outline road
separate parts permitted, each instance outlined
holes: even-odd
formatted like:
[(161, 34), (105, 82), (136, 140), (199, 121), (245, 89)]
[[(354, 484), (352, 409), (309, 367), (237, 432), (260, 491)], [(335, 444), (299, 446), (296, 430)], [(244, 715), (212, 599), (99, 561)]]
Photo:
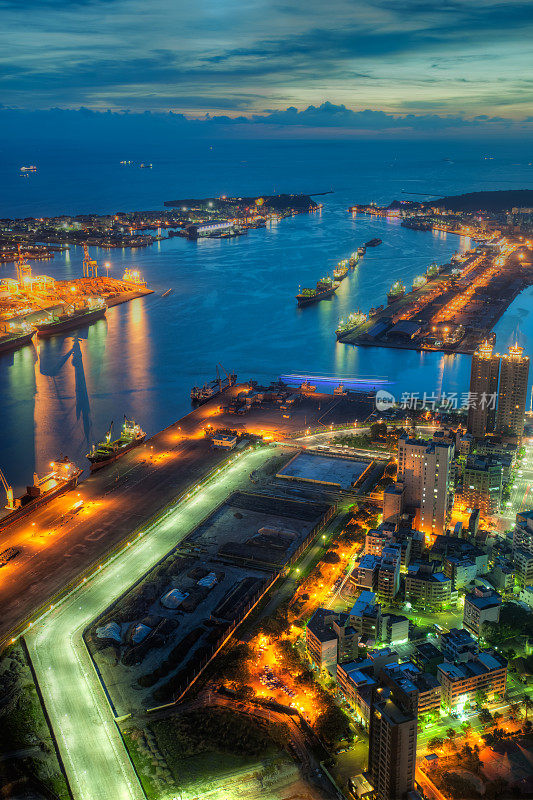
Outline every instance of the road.
[(503, 528), (509, 528), (514, 525), (516, 514), (522, 511), (528, 510), (533, 507), (533, 496), (531, 489), (533, 482), (533, 440), (527, 438), (524, 442), (525, 455), (521, 463), (519, 463), (515, 478), (511, 488), (510, 497), (508, 503), (504, 505), (502, 512), (498, 517), (503, 524)]
[(63, 760), (70, 785), (76, 800), (144, 800), (144, 794), (124, 746), (110, 707), (83, 640), (83, 632), (90, 622), (141, 577), (171, 549), (186, 536), (232, 492), (243, 487), (249, 488), (249, 471), (260, 468), (273, 455), (270, 447), (246, 453), (213, 479), (194, 497), (178, 506), (149, 528), (117, 557), (112, 558), (104, 567), (35, 623), (25, 637), (38, 682)]
[[(11, 525), (0, 534), (0, 551), (13, 546), (21, 551), (18, 556), (0, 569), (0, 605), (2, 609), (0, 624), (0, 648), (8, 642), (13, 632), (23, 625), (89, 568), (95, 566), (129, 536), (174, 501), (227, 459), (228, 452), (213, 447), (204, 434), (205, 426), (237, 429), (273, 438), (301, 430), (305, 419), (315, 424), (317, 418), (332, 408), (339, 419), (342, 414), (353, 419), (359, 407), (344, 397), (341, 407), (337, 398), (325, 395), (305, 397), (287, 420), (283, 417), (280, 408), (272, 404), (251, 409), (244, 417), (223, 413), (220, 407), (229, 397), (247, 389), (247, 385), (237, 385), (193, 411), (127, 454), (114, 464), (91, 475), (75, 489), (57, 498), (25, 519)], [(73, 509), (82, 500), (82, 510)]]

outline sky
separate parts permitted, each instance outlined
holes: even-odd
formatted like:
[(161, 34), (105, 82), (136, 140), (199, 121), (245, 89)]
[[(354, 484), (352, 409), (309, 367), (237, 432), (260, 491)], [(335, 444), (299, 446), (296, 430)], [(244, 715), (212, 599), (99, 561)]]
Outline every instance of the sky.
[(533, 5), (531, 0), (369, 0), (153, 0), (0, 0), (0, 102), (6, 110), (80, 109), (182, 114), (189, 118), (239, 118), (240, 124), (361, 129), (438, 126), (440, 119), (459, 127), (509, 127), (518, 130), (529, 129), (533, 118)]

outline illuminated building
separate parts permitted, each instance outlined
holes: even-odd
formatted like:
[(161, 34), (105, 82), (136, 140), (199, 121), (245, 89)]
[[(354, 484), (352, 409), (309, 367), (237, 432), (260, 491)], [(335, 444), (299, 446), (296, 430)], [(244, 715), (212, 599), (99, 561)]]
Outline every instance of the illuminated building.
[(399, 482), (396, 482), (385, 488), (383, 498), (383, 521), (388, 522), (397, 523), (403, 512), (404, 508), (405, 492), (403, 484)]
[(389, 688), (379, 688), (375, 693), (370, 718), (369, 747), (369, 763), (368, 768), (369, 778), (374, 788), (376, 800), (403, 800), (414, 787), (415, 768), (416, 764), (417, 716), (410, 711), (403, 708)]
[(386, 603), (390, 603), (399, 591), (400, 581), (401, 551), (401, 544), (389, 544), (383, 548), (378, 574), (377, 591), (379, 599)]
[(454, 445), (447, 442), (428, 442), (424, 440), (410, 439), (403, 435), (398, 441), (398, 480), (405, 485), (405, 505), (419, 509), (420, 530), (426, 534), (433, 535), (443, 534), (450, 520), (453, 504), (453, 482), (454, 474), (453, 463)]
[(484, 590), (477, 588), (472, 593), (465, 596), (463, 619), (463, 623), (464, 627), (478, 637), (485, 622), (498, 622), (502, 603), (502, 597), (496, 592), (489, 589)]
[(467, 460), (464, 471), (462, 497), (462, 505), (469, 509), (478, 508), (486, 514), (497, 513), (500, 509), (503, 478), (503, 466), (499, 461), (485, 457), (470, 456)]
[(380, 673), (380, 679), (381, 683), (391, 688), (395, 696), (401, 703), (403, 707), (419, 717), (427, 713), (439, 710), (441, 702), (441, 686), (435, 675), (424, 673), (412, 662), (404, 662), (400, 664), (393, 664), (385, 666)]
[(509, 348), (509, 353), (501, 357), (500, 379), (495, 429), (498, 433), (514, 436), (520, 439), (523, 435), (526, 404), (529, 367), (529, 358), (522, 355), (524, 349), (516, 345)]
[(437, 675), (442, 687), (442, 703), (448, 709), (456, 709), (462, 706), (468, 701), (472, 700), (477, 692), (482, 692), (490, 696), (497, 694), (503, 696), (506, 688), (507, 670), (507, 661), (499, 654), (492, 651), (483, 651), (473, 659), (461, 664), (452, 663), (447, 661), (439, 665)]
[(496, 398), (500, 365), (500, 356), (493, 353), (493, 346), (485, 341), (472, 356), (470, 386), (471, 403), (468, 408), (467, 431), (476, 438), (483, 438), (486, 433), (494, 430), (496, 411)]
[(452, 588), (452, 580), (441, 572), (433, 572), (433, 565), (415, 565), (410, 567), (405, 578), (405, 596), (408, 601), (416, 605), (436, 610), (440, 609), (450, 604)]

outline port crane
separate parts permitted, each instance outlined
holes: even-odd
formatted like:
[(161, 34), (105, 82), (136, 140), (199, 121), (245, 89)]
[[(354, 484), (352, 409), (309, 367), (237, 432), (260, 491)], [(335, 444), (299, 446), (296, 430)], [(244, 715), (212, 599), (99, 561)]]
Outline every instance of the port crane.
[(89, 253), (87, 244), (84, 243), (83, 246), (84, 255), (83, 264), (83, 278), (98, 278), (98, 265), (96, 259), (91, 259)]
[(7, 501), (6, 509), (12, 510), (15, 508), (14, 501), (13, 489), (8, 483), (4, 474), (0, 468), (0, 479), (3, 485), (3, 486), (6, 493)]
[(21, 249), (21, 245), (18, 243), (18, 259), (16, 263), (17, 275), (17, 279), (21, 289), (23, 288), (23, 283), (26, 278), (31, 279), (32, 274), (31, 265), (27, 263)]

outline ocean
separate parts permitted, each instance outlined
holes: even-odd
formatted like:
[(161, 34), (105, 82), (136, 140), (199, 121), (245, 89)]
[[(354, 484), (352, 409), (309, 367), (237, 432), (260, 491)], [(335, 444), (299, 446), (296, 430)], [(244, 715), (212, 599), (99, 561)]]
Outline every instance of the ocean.
[[(111, 262), (109, 274), (120, 277), (125, 267), (138, 267), (155, 294), (108, 310), (107, 318), (74, 335), (69, 333), (0, 357), (0, 466), (17, 489), (31, 481), (33, 471), (43, 472), (48, 462), (63, 453), (83, 466), (89, 445), (100, 439), (112, 420), (119, 426), (124, 414), (135, 419), (150, 435), (190, 411), (189, 388), (213, 377), (217, 363), (240, 377), (265, 382), (284, 374), (388, 379), (396, 397), (406, 392), (468, 391), (470, 357), (338, 345), (334, 334), (338, 320), (352, 311), (385, 303), (388, 287), (399, 278), (407, 285), (432, 262), (442, 263), (471, 242), (452, 234), (418, 232), (402, 228), (398, 222), (349, 215), (346, 208), (354, 202), (388, 202), (395, 198), (418, 198), (486, 189), (529, 188), (532, 169), (527, 151), (506, 151), (505, 145), (477, 146), (446, 142), (440, 144), (344, 141), (268, 141), (176, 142), (175, 149), (156, 152), (145, 145), (104, 152), (95, 148), (12, 148), (0, 159), (0, 217), (16, 217), (162, 208), (164, 200), (221, 195), (334, 191), (322, 197), (323, 211), (286, 220), (235, 239), (191, 242), (176, 237), (138, 250), (90, 250), (100, 263)], [(333, 299), (299, 310), (294, 297), (300, 286), (310, 286), (364, 242), (377, 235), (384, 244), (369, 250), (356, 270), (343, 283)], [(498, 350), (504, 350), (516, 337), (527, 350), (533, 338), (532, 287), (517, 298), (496, 327)], [(49, 262), (34, 262), (33, 271), (60, 278), (81, 276), (82, 250), (74, 247)], [(119, 166), (122, 159), (152, 161), (153, 170)], [(22, 164), (37, 164), (38, 172), (22, 179), (18, 174)], [(0, 278), (13, 275), (13, 265), (0, 266)]]

